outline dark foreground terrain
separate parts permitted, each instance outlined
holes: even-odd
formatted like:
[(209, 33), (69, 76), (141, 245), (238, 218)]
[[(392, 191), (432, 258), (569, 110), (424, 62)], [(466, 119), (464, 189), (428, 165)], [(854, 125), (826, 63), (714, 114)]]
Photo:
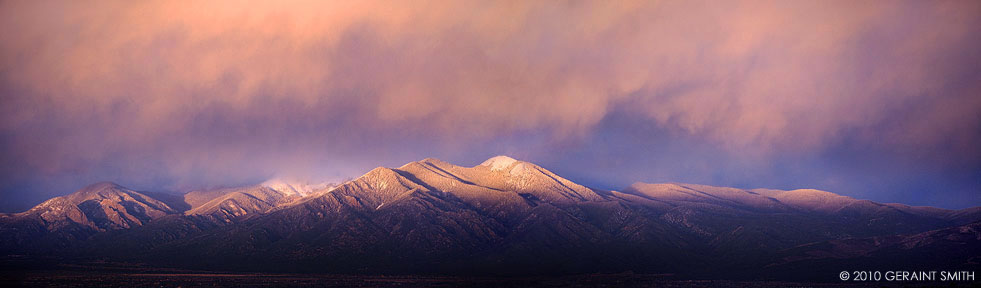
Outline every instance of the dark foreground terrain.
[[(37, 270), (33, 271), (5, 271), (0, 274), (0, 286), (7, 287), (936, 287), (939, 283), (844, 283), (840, 282), (814, 283), (803, 283), (772, 281), (683, 280), (674, 278), (670, 275), (634, 274), (595, 274), (549, 277), (515, 277), (499, 278), (418, 276), (293, 274), (233, 274), (198, 272), (191, 273), (96, 271), (66, 270)], [(943, 283), (940, 287), (978, 287), (976, 283)]]
[(841, 281), (836, 273), (831, 273), (814, 282), (783, 281), (779, 280), (749, 281), (692, 278), (672, 274), (604, 273), (552, 276), (495, 277), (428, 275), (365, 275), (343, 274), (257, 273), (194, 270), (148, 267), (141, 264), (106, 263), (62, 264), (21, 263), (12, 267), (9, 262), (0, 262), (0, 287), (981, 287), (979, 281), (945, 282), (891, 282), (887, 281), (869, 282)]

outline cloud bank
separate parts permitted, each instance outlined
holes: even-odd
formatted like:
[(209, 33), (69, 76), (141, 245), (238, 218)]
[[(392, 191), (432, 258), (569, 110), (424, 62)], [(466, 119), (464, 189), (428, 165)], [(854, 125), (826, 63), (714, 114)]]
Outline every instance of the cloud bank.
[(373, 2), (283, 1), (252, 3), (209, 1), (200, 3), (108, 1), (7, 1), (0, 4), (0, 150), (3, 197), (39, 187), (30, 183), (68, 179), (73, 183), (112, 177), (150, 187), (188, 187), (246, 182), (281, 173), (354, 173), (331, 165), (359, 167), (387, 159), (404, 159), (492, 152), (467, 150), (477, 144), (534, 134), (538, 142), (558, 147), (602, 134), (604, 121), (619, 114), (634, 120), (625, 125), (656, 127), (667, 132), (615, 140), (638, 143), (682, 136), (731, 154), (749, 155), (761, 162), (782, 155), (812, 156), (848, 146), (944, 170), (981, 168), (981, 29), (981, 3), (974, 1), (925, 2), (799, 1), (645, 1), (541, 2), (529, 1)]

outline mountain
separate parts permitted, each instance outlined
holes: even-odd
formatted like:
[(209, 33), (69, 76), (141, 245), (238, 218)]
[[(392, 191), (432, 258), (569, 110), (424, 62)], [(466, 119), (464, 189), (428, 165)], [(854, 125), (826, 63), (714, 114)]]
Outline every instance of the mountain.
[[(676, 218), (684, 224), (698, 231), (709, 229), (698, 225), (696, 216), (708, 213), (727, 213), (734, 217), (750, 217), (756, 221), (771, 215), (783, 217), (785, 221), (792, 219), (811, 222), (812, 226), (800, 233), (816, 234), (808, 237), (818, 237), (822, 234), (842, 237), (919, 232), (933, 228), (960, 224), (964, 221), (953, 221), (951, 215), (957, 215), (957, 211), (926, 207), (914, 207), (896, 204), (884, 204), (866, 200), (860, 200), (824, 191), (809, 189), (789, 190), (757, 189), (749, 190), (689, 184), (655, 184), (637, 183), (627, 188), (624, 192), (655, 200), (667, 202), (675, 206), (665, 214)], [(715, 216), (704, 220), (706, 226), (720, 223)], [(780, 223), (769, 222), (767, 229), (777, 228)], [(801, 229), (796, 227), (782, 227), (784, 231)], [(756, 223), (745, 223), (752, 226)], [(812, 225), (824, 225), (816, 227)]]
[(274, 178), (261, 183), (260, 186), (267, 187), (287, 196), (294, 196), (305, 197), (317, 192), (328, 190), (336, 186), (332, 183), (310, 183), (307, 181), (299, 181), (290, 179), (278, 178)]
[(186, 193), (182, 198), (189, 208), (184, 214), (193, 216), (220, 224), (225, 224), (235, 222), (266, 213), (274, 209), (281, 208), (313, 194), (323, 193), (334, 188), (333, 184), (329, 183), (309, 184), (310, 183), (291, 181), (275, 178), (254, 186), (206, 190), (197, 190)]
[(843, 270), (887, 271), (901, 267), (910, 271), (934, 271), (941, 269), (948, 271), (975, 271), (981, 262), (981, 221), (964, 225), (939, 229), (920, 233), (903, 235), (889, 235), (872, 237), (839, 239), (807, 244), (781, 251), (774, 262), (757, 272), (766, 275), (785, 275), (789, 273), (796, 273), (798, 279), (819, 280), (813, 275), (833, 275)]
[(273, 209), (288, 204), (303, 197), (294, 193), (287, 193), (264, 186), (253, 186), (249, 187), (221, 189), (205, 191), (192, 191), (184, 195), (185, 200), (192, 208), (183, 214), (198, 216), (206, 218), (217, 223), (229, 223), (257, 215), (263, 214)]
[[(954, 210), (878, 203), (816, 190), (741, 189), (677, 183), (659, 184), (636, 183), (622, 191), (609, 191), (582, 186), (537, 165), (500, 155), (473, 167), (457, 166), (431, 157), (396, 168), (378, 167), (355, 179), (338, 185), (306, 185), (273, 180), (256, 186), (188, 192), (180, 209), (116, 185), (102, 184), (109, 191), (126, 191), (137, 209), (112, 219), (135, 219), (141, 221), (88, 221), (92, 204), (74, 200), (84, 189), (63, 198), (80, 212), (66, 208), (59, 221), (86, 233), (57, 234), (58, 245), (29, 250), (25, 241), (43, 233), (5, 233), (1, 243), (2, 251), (85, 259), (107, 259), (158, 266), (222, 270), (346, 273), (417, 273), (499, 275), (557, 274), (628, 271), (678, 274), (694, 277), (735, 277), (778, 267), (784, 271), (809, 271), (786, 260), (822, 244), (918, 234), (958, 228), (981, 219), (977, 208)], [(29, 211), (0, 219), (3, 231), (24, 227), (23, 220), (44, 203)], [(36, 225), (33, 231), (59, 231), (56, 226)], [(869, 253), (881, 248), (865, 245)]]
[(141, 226), (166, 215), (178, 213), (178, 211), (161, 201), (150, 197), (142, 193), (125, 188), (113, 183), (103, 182), (88, 186), (68, 195), (50, 199), (24, 212), (0, 217), (0, 242), (4, 244), (1, 251), (16, 248), (24, 250), (41, 249), (47, 246), (67, 246), (69, 241), (82, 240), (98, 232), (131, 228)]

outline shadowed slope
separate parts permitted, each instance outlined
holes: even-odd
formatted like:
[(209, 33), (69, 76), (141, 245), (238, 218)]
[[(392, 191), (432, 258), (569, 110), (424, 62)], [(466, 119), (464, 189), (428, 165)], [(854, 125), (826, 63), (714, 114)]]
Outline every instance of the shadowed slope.
[[(979, 220), (978, 209), (951, 210), (878, 203), (816, 190), (741, 189), (677, 183), (665, 184), (636, 183), (623, 191), (605, 191), (576, 184), (536, 165), (500, 155), (473, 167), (461, 167), (430, 158), (393, 168), (380, 167), (343, 184), (318, 190), (277, 183), (278, 190), (264, 185), (237, 188), (189, 192), (184, 198), (191, 208), (183, 213), (149, 214), (153, 221), (101, 233), (80, 207), (69, 205), (59, 210), (67, 225), (57, 245), (81, 247), (78, 257), (201, 269), (337, 273), (419, 273), (492, 275), (501, 274), (518, 275), (632, 271), (682, 274), (708, 278), (721, 272), (758, 271), (780, 261), (787, 251), (815, 243), (914, 234)], [(118, 194), (111, 185), (53, 199), (52, 203), (114, 199), (132, 199), (151, 208), (162, 204), (133, 193)], [(6, 233), (6, 249), (20, 249), (37, 233)], [(4, 231), (46, 231), (40, 221), (24, 226), (3, 224)], [(13, 216), (5, 216), (0, 220), (9, 223)], [(129, 214), (139, 220), (142, 214)]]
[(127, 229), (145, 225), (154, 219), (179, 212), (167, 204), (140, 193), (109, 182), (104, 182), (91, 185), (65, 196), (54, 198), (44, 202), (25, 212), (0, 217), (0, 241), (4, 249), (22, 249), (26, 250), (41, 249), (48, 247), (64, 247), (76, 241), (83, 240), (100, 231)]

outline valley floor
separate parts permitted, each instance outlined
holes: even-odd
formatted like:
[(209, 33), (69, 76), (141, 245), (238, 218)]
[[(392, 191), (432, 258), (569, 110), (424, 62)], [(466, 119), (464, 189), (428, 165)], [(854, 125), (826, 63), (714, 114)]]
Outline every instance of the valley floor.
[[(631, 274), (599, 274), (546, 277), (524, 277), (502, 278), (424, 276), (346, 275), (298, 274), (237, 274), (197, 271), (88, 271), (72, 269), (68, 270), (16, 270), (0, 271), (0, 286), (5, 287), (893, 287), (879, 283), (805, 283), (753, 281), (699, 280), (684, 280), (674, 279), (669, 275)], [(906, 283), (894, 287), (929, 287), (929, 284), (913, 285)], [(970, 287), (972, 283), (962, 283), (962, 285), (944, 287)]]

